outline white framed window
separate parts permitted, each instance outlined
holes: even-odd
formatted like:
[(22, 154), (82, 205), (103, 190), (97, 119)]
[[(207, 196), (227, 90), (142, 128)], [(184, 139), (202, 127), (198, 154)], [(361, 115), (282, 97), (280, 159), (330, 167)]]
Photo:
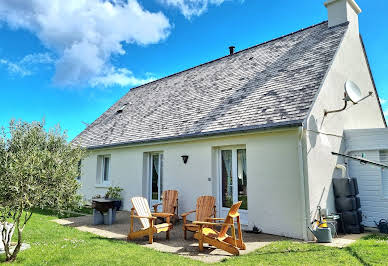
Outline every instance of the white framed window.
[[(384, 198), (388, 198), (388, 168), (382, 168), (381, 171), (382, 171), (381, 176), (382, 176), (381, 185), (382, 191), (382, 195)], [(380, 150), (380, 162), (384, 164), (388, 165), (388, 150)]]
[(99, 155), (97, 161), (98, 159), (97, 166), (98, 164), (97, 175), (97, 183), (101, 185), (110, 185), (110, 180), (111, 160), (111, 156), (109, 155)]
[(163, 190), (163, 153), (161, 152), (153, 152), (149, 154), (149, 186), (150, 184), (149, 190), (150, 192), (149, 199), (152, 205), (156, 204), (161, 202), (161, 197)]
[(246, 146), (229, 146), (219, 148), (219, 153), (218, 168), (219, 174), (218, 202), (220, 217), (226, 216), (231, 206), (238, 201), (243, 201), (239, 211), (241, 216), (241, 221), (244, 225), (248, 223), (248, 184), (247, 165)]

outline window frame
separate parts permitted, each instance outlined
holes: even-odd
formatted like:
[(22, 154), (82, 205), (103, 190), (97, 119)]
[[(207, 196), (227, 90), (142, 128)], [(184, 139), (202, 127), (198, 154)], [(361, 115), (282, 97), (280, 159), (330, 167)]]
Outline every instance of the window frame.
[[(149, 152), (148, 159), (148, 168), (149, 196), (149, 201), (152, 202), (160, 202), (163, 190), (163, 151), (158, 151), (160, 152)], [(159, 177), (158, 178), (158, 199), (153, 200), (153, 197), (152, 192), (153, 194), (152, 185), (152, 176), (153, 160), (153, 156), (158, 156), (159, 163), (158, 166)]]
[[(246, 145), (231, 145), (227, 146), (224, 146), (218, 147), (218, 160), (217, 164), (218, 172), (218, 189), (217, 187), (218, 193), (217, 198), (218, 212), (219, 212), (221, 216), (229, 210), (229, 208), (225, 207), (223, 207), (222, 196), (222, 172), (221, 168), (222, 164), (222, 156), (221, 154), (223, 150), (232, 150), (232, 171), (233, 179), (238, 179), (237, 174), (237, 150), (241, 149), (246, 151), (247, 153), (247, 149)], [(233, 200), (238, 197), (238, 180), (236, 180), (237, 182), (233, 185), (237, 187), (233, 189)], [(247, 216), (249, 209), (249, 203), (247, 202), (248, 209), (241, 209), (238, 211), (242, 214), (244, 214)], [(247, 177), (249, 177), (248, 170), (246, 170)], [(248, 188), (247, 190), (247, 196), (248, 194)], [(243, 221), (246, 222), (248, 221)]]
[[(109, 186), (111, 182), (111, 175), (110, 177), (111, 171), (111, 156), (109, 155), (100, 155), (100, 161), (101, 159), (100, 166), (100, 185), (107, 186)], [(107, 174), (107, 178), (105, 181), (105, 173), (106, 173), (105, 169), (106, 163), (106, 159), (108, 159), (108, 167)]]

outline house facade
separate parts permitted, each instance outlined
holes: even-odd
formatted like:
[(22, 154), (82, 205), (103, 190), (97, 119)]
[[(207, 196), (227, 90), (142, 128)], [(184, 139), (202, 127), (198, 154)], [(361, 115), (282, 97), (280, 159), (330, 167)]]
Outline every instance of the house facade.
[[(330, 16), (328, 21), (241, 51), (130, 90), (126, 95), (74, 139), (73, 143), (89, 149), (89, 156), (82, 161), (81, 192), (87, 200), (98, 194), (104, 195), (108, 186), (119, 186), (123, 188), (124, 209), (130, 210), (130, 198), (134, 196), (145, 196), (151, 204), (159, 202), (162, 190), (175, 189), (179, 192), (179, 213), (194, 209), (197, 197), (204, 195), (214, 195), (217, 199), (217, 214), (223, 218), (233, 202), (243, 201), (241, 210), (242, 222), (248, 230), (255, 226), (267, 233), (308, 240), (310, 236), (307, 227), (314, 218), (317, 204), (331, 212), (335, 211), (331, 182), (332, 178), (341, 175), (335, 167), (341, 160), (330, 153), (344, 150), (344, 129), (382, 128), (386, 126), (362, 41), (358, 29), (358, 14), (362, 11), (353, 0), (331, 0), (324, 3)], [(324, 110), (335, 110), (343, 107), (344, 83), (349, 80), (358, 84), (363, 95), (373, 92), (372, 96), (357, 104), (350, 104), (345, 111), (326, 115)]]

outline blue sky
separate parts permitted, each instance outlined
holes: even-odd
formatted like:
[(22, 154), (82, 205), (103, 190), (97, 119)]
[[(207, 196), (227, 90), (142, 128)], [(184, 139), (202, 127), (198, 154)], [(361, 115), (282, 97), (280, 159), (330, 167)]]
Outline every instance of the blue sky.
[[(228, 46), (233, 45), (240, 50), (323, 21), (327, 19), (327, 12), (321, 0), (279, 1), (239, 0), (200, 0), (190, 5), (187, 0), (113, 0), (102, 2), (98, 0), (50, 0), (1, 0), (0, 5), (0, 66), (1, 98), (0, 126), (6, 126), (10, 119), (21, 119), (29, 121), (45, 119), (49, 128), (59, 123), (67, 131), (70, 140), (85, 128), (85, 123), (92, 122), (131, 88), (145, 82), (165, 76), (228, 54)], [(356, 0), (364, 12), (360, 16), (360, 30), (364, 40), (376, 84), (384, 109), (388, 109), (388, 53), (386, 49), (388, 41), (388, 21), (385, 17), (388, 4), (387, 0)]]

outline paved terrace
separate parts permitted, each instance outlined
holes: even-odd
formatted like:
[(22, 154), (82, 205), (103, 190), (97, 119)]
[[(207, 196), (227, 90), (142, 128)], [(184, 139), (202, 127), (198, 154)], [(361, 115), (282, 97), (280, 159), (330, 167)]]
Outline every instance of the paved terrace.
[[(188, 232), (188, 239), (184, 240), (182, 227), (182, 223), (177, 223), (170, 233), (170, 240), (166, 240), (164, 232), (154, 235), (154, 244), (148, 244), (148, 237), (140, 238), (133, 241), (134, 243), (163, 252), (173, 253), (191, 258), (197, 260), (210, 263), (220, 261), (226, 258), (231, 258), (230, 254), (219, 249), (216, 249), (205, 244), (205, 252), (199, 252), (198, 247), (198, 241), (192, 237), (192, 233)], [(116, 222), (112, 225), (92, 225), (93, 217), (91, 215), (62, 219), (53, 220), (61, 225), (73, 227), (81, 231), (92, 233), (102, 237), (121, 240), (126, 240), (130, 225), (130, 213), (125, 211), (119, 211), (116, 216)], [(240, 251), (241, 256), (263, 247), (273, 242), (279, 241), (292, 240), (288, 238), (265, 234), (258, 234), (243, 232), (243, 239), (248, 249)], [(343, 247), (349, 245), (358, 239), (363, 235), (351, 235), (338, 238), (332, 243), (327, 245), (335, 247)], [(134, 226), (136, 230), (141, 228), (139, 219), (135, 219)]]

